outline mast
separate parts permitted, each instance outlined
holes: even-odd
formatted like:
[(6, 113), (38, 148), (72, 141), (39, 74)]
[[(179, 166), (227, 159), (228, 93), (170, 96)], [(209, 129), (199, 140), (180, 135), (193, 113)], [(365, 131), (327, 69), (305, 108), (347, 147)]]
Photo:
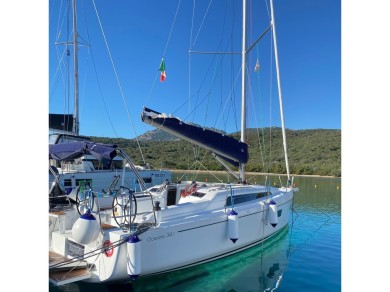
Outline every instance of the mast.
[[(245, 75), (246, 69), (246, 0), (243, 0), (243, 5), (242, 10), (243, 8), (242, 27), (242, 60), (241, 71), (242, 78), (241, 95), (242, 99), (241, 108), (241, 139), (240, 141), (245, 143), (246, 125), (246, 73)], [(239, 168), (239, 175), (241, 182), (245, 182), (245, 163), (240, 163)]]
[(79, 135), (79, 94), (78, 73), (78, 34), (77, 30), (76, 5), (76, 0), (72, 0), (73, 20), (73, 34), (74, 56), (74, 107), (73, 128), (73, 132), (75, 135)]
[(282, 98), (282, 94), (280, 82), (280, 76), (278, 60), (277, 46), (276, 35), (276, 31), (274, 18), (273, 1), (274, 0), (270, 0), (271, 18), (272, 32), (274, 44), (274, 51), (276, 68), (279, 99), (280, 111), (282, 128), (283, 142), (285, 158), (287, 177), (288, 181), (290, 181), (289, 165), (288, 160), (287, 148), (286, 137), (284, 120), (283, 105)]

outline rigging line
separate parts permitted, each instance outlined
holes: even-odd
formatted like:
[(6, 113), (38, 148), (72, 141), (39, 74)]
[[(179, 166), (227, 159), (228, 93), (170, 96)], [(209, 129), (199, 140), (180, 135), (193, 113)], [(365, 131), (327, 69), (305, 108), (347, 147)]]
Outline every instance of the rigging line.
[(270, 15), (270, 11), (268, 5), (268, 1), (266, 0), (264, 0), (267, 12), (269, 21), (271, 19)]
[(55, 73), (52, 79), (54, 79), (53, 80), (50, 85), (49, 88), (51, 88), (51, 94), (49, 91), (49, 103), (50, 101), (50, 100), (53, 96), (57, 88), (59, 81), (60, 80), (64, 81), (63, 75), (64, 76), (62, 69), (62, 65), (64, 58), (66, 50), (67, 49), (63, 50), (62, 56), (61, 54), (60, 56), (59, 50), (56, 48), (57, 57), (58, 61), (58, 65), (56, 69)]
[[(260, 153), (261, 161), (264, 168), (264, 163), (263, 152), (260, 141), (260, 137), (259, 130), (257, 124), (258, 126), (257, 118), (254, 101), (252, 89), (251, 83), (251, 79), (249, 77), (248, 80), (248, 85), (251, 99), (253, 110), (255, 123), (256, 125), (256, 129), (259, 146), (260, 150)], [(247, 73), (249, 73), (248, 71), (248, 67), (247, 69)]]
[[(215, 65), (215, 68), (219, 68), (214, 70), (214, 75), (211, 87), (209, 90), (209, 95), (211, 95), (211, 91), (214, 86), (216, 81), (216, 77), (218, 74), (218, 72), (222, 72), (222, 65), (225, 55), (226, 55), (231, 53), (227, 53), (227, 49), (226, 49), (231, 43), (231, 37), (230, 39), (226, 46), (226, 47), (224, 51), (218, 52), (218, 47), (222, 47), (223, 41), (223, 37), (222, 37), (217, 47), (216, 52), (202, 52), (190, 51), (191, 55), (193, 53), (210, 54), (219, 55), (223, 55), (221, 59), (220, 58), (219, 66)], [(225, 12), (223, 26), (222, 31), (226, 30), (225, 29), (226, 15), (227, 10), (227, 6), (225, 6)], [(210, 66), (206, 73), (204, 79), (207, 75), (210, 69), (212, 64), (216, 58), (216, 56), (214, 56), (212, 62), (210, 62)], [(203, 82), (202, 80), (202, 84), (201, 88), (203, 86)], [(206, 115), (205, 120), (208, 119)], [(222, 75), (221, 77), (221, 82), (222, 80)], [(220, 111), (220, 110), (221, 109), (217, 110)]]
[[(245, 107), (247, 126), (245, 132), (245, 142), (248, 143), (248, 136), (249, 130), (248, 126), (249, 122), (249, 117), (250, 113), (248, 109), (248, 103), (247, 101)], [(245, 69), (246, 73), (247, 84), (250, 83), (250, 77), (248, 67), (248, 61), (245, 65)], [(246, 90), (245, 95), (249, 95), (247, 94), (248, 90), (246, 85)]]
[(189, 118), (192, 113), (195, 113), (196, 109), (201, 105), (210, 94), (209, 92), (208, 94), (206, 94), (204, 98), (201, 100), (199, 104), (197, 104), (197, 106), (184, 118), (184, 122), (185, 121)]
[(194, 161), (191, 166), (190, 166), (186, 172), (184, 172), (184, 174), (177, 180), (180, 181), (181, 181), (184, 176), (188, 174), (186, 173), (190, 172), (188, 171), (191, 170), (191, 169), (197, 161)]
[[(81, 103), (79, 107), (80, 113), (82, 115), (83, 115), (83, 111), (84, 107), (83, 107), (85, 100), (85, 92), (87, 76), (87, 71), (84, 72), (84, 77), (82, 91), (80, 89), (79, 94), (80, 92), (79, 96), (81, 97)], [(85, 69), (87, 66), (88, 62), (85, 63)], [(80, 120), (79, 123), (80, 125)]]
[[(173, 114), (183, 107), (185, 104), (195, 96), (198, 96), (199, 93), (201, 88), (202, 88), (204, 83), (205, 83), (206, 77), (208, 73), (211, 69), (211, 66), (213, 62), (215, 57), (213, 57), (213, 61), (211, 62), (203, 79), (202, 80), (201, 84), (198, 90), (186, 101), (176, 109), (174, 110), (172, 114)], [(187, 116), (187, 117), (191, 115), (191, 111)], [(195, 107), (194, 111), (196, 109)]]
[[(232, 102), (232, 107), (233, 111), (236, 130), (236, 132), (239, 132), (238, 120), (240, 120), (237, 117), (237, 109), (234, 105), (236, 101), (236, 97), (234, 88), (233, 87)], [(236, 15), (235, 10), (235, 5), (233, 0), (233, 20), (231, 24), (232, 25), (231, 30), (231, 35), (230, 39), (231, 45), (231, 49), (233, 49), (233, 42), (234, 44), (233, 37), (234, 39), (233, 31), (234, 31)], [(234, 60), (232, 56), (231, 59), (231, 68), (233, 68)], [(231, 71), (231, 77), (233, 81), (234, 75), (234, 70)], [(228, 118), (228, 116), (225, 117)]]
[[(81, 106), (79, 106), (79, 109), (82, 115), (83, 110), (83, 106), (85, 99), (85, 94), (84, 96), (85, 91), (87, 72), (87, 70), (85, 70), (84, 73), (83, 94), (78, 95), (81, 96)], [(87, 26), (85, 9), (83, 0), (81, 3), (84, 19), (85, 26), (88, 31), (88, 26)], [(83, 47), (84, 45), (88, 47), (89, 47), (89, 43), (82, 43)], [(81, 37), (82, 36), (78, 35), (78, 39), (81, 38)], [(78, 46), (80, 46), (80, 42), (76, 42), (78, 43)], [(82, 38), (83, 42), (85, 42), (84, 38), (83, 40)], [(87, 60), (85, 64), (88, 64)], [(85, 69), (87, 66), (88, 65), (85, 65)], [(90, 52), (90, 50), (87, 51)], [(89, 60), (89, 58), (86, 59)], [(78, 32), (76, 33), (78, 34)], [(80, 124), (80, 121), (79, 122)]]
[(271, 37), (270, 46), (270, 75), (269, 73), (270, 78), (269, 87), (270, 87), (269, 96), (269, 113), (270, 111), (269, 120), (269, 152), (268, 171), (270, 170), (272, 162), (272, 140), (271, 142), (272, 134), (272, 91), (273, 77), (272, 79), (273, 73), (272, 75), (273, 69), (273, 65), (272, 67), (273, 59), (273, 44), (272, 39)]
[(116, 78), (121, 94), (121, 96), (125, 105), (126, 111), (127, 113), (135, 134), (135, 138), (143, 161), (146, 165), (145, 160), (139, 141), (133, 121), (131, 117), (127, 103), (120, 83), (119, 79), (113, 60), (107, 41), (100, 19), (95, 2), (95, 0), (93, 0), (93, 3), (94, 7), (98, 20), (102, 33), (107, 49)]
[(192, 56), (190, 52), (192, 48), (191, 46), (193, 34), (194, 21), (195, 9), (196, 4), (196, 0), (193, 0), (193, 7), (191, 25), (190, 35), (189, 46), (189, 56), (188, 60), (189, 64), (188, 77), (188, 85), (189, 83), (188, 90), (188, 110), (190, 113), (191, 109), (191, 62)]
[(199, 158), (200, 150), (200, 146), (198, 146), (194, 144), (192, 146), (195, 160), (198, 160)]
[(193, 54), (205, 54), (205, 55), (209, 54), (222, 55), (240, 55), (243, 53), (237, 52), (230, 52), (222, 51), (224, 52), (212, 51), (195, 51), (191, 50), (188, 52), (192, 55)]
[[(92, 63), (96, 78), (99, 90), (100, 96), (104, 106), (107, 117), (116, 137), (118, 138), (118, 134), (117, 134), (114, 126), (110, 117), (108, 109), (102, 92), (101, 85), (100, 81), (98, 77), (97, 70), (95, 62), (95, 59), (93, 54), (92, 47), (88, 45), (89, 51), (91, 55)], [(84, 3), (82, 0), (82, 5), (84, 16), (84, 21), (86, 29), (87, 39), (87, 43), (90, 44), (90, 36), (86, 20), (85, 8), (84, 7)]]
[(153, 90), (157, 79), (160, 73), (158, 72), (160, 71), (156, 71), (155, 77), (153, 82), (151, 88), (147, 97), (147, 100), (145, 104), (148, 105), (149, 100), (151, 96)]
[(69, 114), (70, 112), (70, 86), (71, 82), (70, 73), (70, 68), (69, 55), (66, 56), (68, 56), (66, 64), (65, 63), (66, 67), (65, 69), (66, 71), (66, 76), (65, 74), (66, 79), (65, 81), (67, 86), (65, 86), (64, 99), (64, 111), (62, 112)]
[[(219, 104), (218, 111), (217, 111), (215, 116), (218, 117), (220, 114), (221, 109), (223, 104), (222, 101), (222, 92), (223, 84), (222, 79), (221, 77), (220, 84), (220, 100)], [(215, 129), (215, 125), (214, 123), (214, 127)]]
[[(217, 56), (213, 56), (213, 58), (208, 68), (207, 69), (199, 88), (196, 93), (194, 93), (191, 97), (190, 89), (190, 85), (189, 88), (189, 97), (187, 101), (185, 102), (174, 111), (173, 113), (177, 112), (180, 108), (182, 108), (187, 102), (189, 105), (189, 113), (186, 118), (187, 119), (199, 106), (202, 102), (194, 108), (194, 109), (191, 113), (191, 108), (190, 103), (192, 98), (195, 96), (196, 96), (198, 100), (198, 94), (203, 86), (204, 84), (208, 73), (211, 69), (212, 64), (214, 61), (216, 57)], [(191, 75), (191, 58), (189, 58), (189, 69), (190, 67), (189, 74), (189, 79), (190, 79)], [(220, 42), (219, 45), (220, 47), (222, 42)], [(189, 81), (189, 84), (191, 84), (190, 80)], [(196, 103), (197, 105), (197, 100)]]
[(195, 12), (196, 0), (193, 0), (193, 4), (192, 17), (191, 26), (190, 35), (189, 48), (191, 51), (192, 45), (191, 47), (192, 42), (193, 32), (194, 22)]
[[(70, 2), (68, 0), (68, 5), (65, 6), (65, 10), (63, 15), (61, 18), (61, 13), (63, 5), (62, 6), (63, 1), (61, 1), (60, 8), (58, 14), (58, 19), (56, 33), (56, 41), (58, 41), (60, 37), (62, 29), (61, 29), (65, 20), (67, 20), (69, 19), (64, 16), (68, 15), (69, 11)], [(69, 35), (68, 34), (66, 39), (68, 40)], [(53, 3), (53, 7), (54, 9), (54, 5)], [(60, 21), (62, 18), (62, 22)]]
[[(206, 80), (206, 78), (208, 74), (212, 67), (212, 65), (216, 57), (215, 55), (214, 55), (211, 62), (210, 63), (202, 80), (198, 90), (186, 101), (175, 110), (174, 109), (173, 114), (179, 110), (181, 108), (188, 102), (189, 103), (191, 99), (195, 96), (197, 96), (197, 99), (201, 88), (202, 88)], [(195, 107), (195, 109), (191, 112), (189, 113), (187, 117), (189, 117), (193, 111), (196, 110), (196, 109), (199, 105)], [(219, 46), (221, 45), (220, 43)], [(196, 103), (197, 105), (197, 102)]]
[[(227, 48), (230, 44), (231, 47), (233, 44), (232, 40), (233, 34), (231, 33), (230, 39), (226, 45), (225, 50), (219, 53), (214, 53), (215, 55), (218, 54), (222, 54), (223, 56), (220, 62), (220, 68), (222, 68), (222, 65), (224, 57), (228, 54), (227, 52)], [(216, 120), (214, 124), (214, 127), (216, 127), (220, 119), (223, 118), (222, 114), (224, 113), (224, 109), (221, 114), (222, 103), (222, 99), (221, 102), (221, 104), (218, 110), (218, 114), (216, 116)], [(224, 127), (222, 128), (226, 129), (226, 122), (228, 120), (228, 116), (227, 114), (226, 121), (224, 119)], [(223, 40), (222, 38), (217, 47), (222, 46), (222, 42)], [(231, 107), (233, 108), (234, 116), (236, 117), (235, 107)], [(235, 95), (234, 92), (234, 86), (233, 88), (233, 100)], [(224, 19), (226, 19), (226, 10), (228, 9), (225, 9), (225, 15)], [(231, 62), (232, 64), (233, 57), (231, 57)], [(234, 53), (229, 54), (232, 55), (236, 53)], [(211, 67), (211, 65), (212, 61), (210, 64), (210, 69)], [(214, 82), (216, 81), (213, 81), (213, 85), (214, 87)], [(207, 72), (205, 75), (206, 78), (207, 74)], [(233, 72), (232, 70), (232, 74), (234, 74)], [(214, 62), (214, 59), (216, 56), (213, 59)], [(221, 81), (222, 83), (222, 78)], [(219, 120), (218, 118), (219, 116)]]
[[(214, 69), (214, 76), (211, 89), (212, 88), (213, 88), (216, 81), (216, 77), (218, 72), (220, 75), (220, 97), (222, 101), (222, 88), (223, 72), (222, 67), (225, 56), (226, 55), (223, 55), (220, 60), (217, 72), (216, 73)], [(222, 27), (221, 38), (220, 42), (217, 48), (217, 50), (220, 45), (222, 48), (223, 41), (223, 37), (225, 29), (227, 14), (228, 9), (227, 8), (227, 2), (225, 2), (225, 12), (224, 14)], [(226, 45), (226, 46), (224, 51), (219, 53), (220, 54), (225, 54), (227, 50), (228, 45), (229, 47), (230, 39)], [(218, 111), (219, 112), (220, 112), (222, 103), (221, 101)], [(208, 109), (208, 104), (207, 102), (206, 115), (207, 115)], [(205, 118), (204, 124), (206, 124), (206, 120), (207, 116)], [(224, 130), (226, 130), (226, 126), (225, 124)], [(217, 68), (217, 64), (216, 63), (215, 68)]]
[[(70, 100), (70, 95), (69, 97), (70, 92), (69, 87), (70, 89), (70, 82), (69, 71), (70, 73), (69, 65), (70, 67), (69, 60), (69, 54), (67, 54), (68, 58), (63, 63), (65, 73), (65, 75), (61, 69), (62, 76), (66, 76), (63, 79), (65, 91), (64, 92), (64, 102), (63, 107), (64, 105), (63, 112), (65, 114), (69, 114)], [(67, 21), (66, 30), (67, 28), (66, 35), (66, 44), (64, 52), (69, 52), (69, 44), (68, 40), (70, 35), (69, 30), (69, 11), (68, 7), (70, 6), (70, 2), (68, 0), (68, 4), (63, 19)], [(59, 54), (57, 49), (57, 58)], [(59, 65), (62, 68), (61, 62)], [(66, 127), (68, 126), (67, 124)]]
[[(224, 54), (220, 59), (219, 64), (218, 64), (217, 60), (214, 69), (214, 76), (211, 83), (211, 87), (209, 90), (209, 97), (211, 96), (211, 90), (213, 89), (216, 82), (217, 77), (219, 74), (221, 82), (222, 82), (223, 78), (223, 72), (222, 67), (225, 56)], [(225, 5), (225, 9), (224, 13), (221, 37), (219, 44), (216, 48), (224, 46), (223, 45), (223, 37), (225, 29), (226, 21), (227, 9), (227, 5)], [(206, 121), (208, 116), (208, 111), (210, 98), (209, 98), (208, 98), (206, 107), (204, 123), (204, 127), (206, 125)], [(228, 46), (230, 41), (229, 41), (226, 47)], [(225, 47), (225, 51), (226, 53), (226, 49)], [(221, 92), (222, 94), (222, 89)]]
[[(214, 87), (214, 83), (215, 85), (217, 75), (218, 75), (216, 71), (223, 71), (221, 70), (220, 70), (222, 66), (222, 59), (221, 61), (219, 64), (219, 65), (216, 63), (214, 69), (214, 76), (212, 80), (210, 89), (209, 90), (207, 96), (208, 97), (207, 100), (205, 114), (203, 125), (203, 127), (205, 127), (208, 115), (208, 112), (210, 100), (211, 92)], [(219, 70), (218, 68), (219, 67)], [(221, 77), (222, 79), (222, 76)]]
[[(178, 108), (173, 111), (172, 114), (174, 114), (184, 106), (188, 101), (185, 101), (185, 102), (181, 104)], [(196, 95), (198, 95), (200, 90), (199, 90), (193, 94), (189, 99), (189, 100), (191, 99)], [(190, 116), (190, 113), (189, 114)]]
[[(212, 77), (211, 85), (206, 96), (210, 97), (212, 89), (213, 89), (218, 75), (218, 72), (222, 72), (222, 65), (224, 57), (223, 55), (218, 64), (217, 57), (213, 57), (213, 58), (212, 62), (211, 62), (206, 74), (205, 73), (205, 78), (208, 74), (208, 73), (211, 69), (212, 64), (215, 60), (213, 79)], [(206, 109), (206, 115), (204, 123), (205, 121), (206, 123), (207, 116), (208, 106)], [(218, 46), (219, 48), (222, 44), (222, 40), (221, 40)], [(196, 109), (200, 106), (201, 102), (199, 105), (196, 105), (195, 109)], [(196, 104), (197, 104), (197, 100), (196, 99)], [(195, 117), (195, 113), (194, 111), (194, 115)], [(209, 102), (209, 99), (208, 100)]]
[[(200, 166), (199, 166), (196, 171), (194, 175), (194, 179), (192, 180), (196, 181), (200, 171)], [(197, 165), (201, 165), (201, 162), (198, 160), (195, 161), (199, 164)]]
[(224, 113), (225, 109), (227, 105), (227, 104), (231, 98), (232, 92), (234, 91), (234, 87), (239, 77), (240, 77), (241, 69), (240, 69), (237, 74), (236, 78), (230, 92), (228, 96), (227, 101), (226, 101), (221, 114), (219, 118), (215, 124), (216, 125), (218, 125), (223, 113)]
[[(264, 150), (260, 153), (265, 156), (266, 152), (265, 143), (265, 137), (266, 135), (264, 127), (265, 126), (260, 126), (261, 130), (262, 140), (262, 144), (260, 141), (258, 129), (257, 130), (258, 138), (259, 142), (259, 146), (263, 145)], [(266, 164), (263, 158), (264, 171), (269, 173), (270, 166), (270, 162), (271, 160), (269, 155), (269, 160)], [(257, 88), (259, 96), (261, 96), (260, 81), (260, 74), (257, 74)], [(272, 77), (272, 38), (271, 41), (271, 47), (270, 51), (271, 53), (270, 72), (271, 72), (270, 76)], [(257, 60), (259, 56), (258, 45), (256, 45), (256, 50)], [(260, 124), (262, 125), (263, 124), (262, 120), (262, 116), (260, 116)], [(271, 88), (272, 88), (271, 83), (272, 85), (272, 80), (270, 77), (270, 88)], [(270, 89), (270, 99), (271, 101), (271, 94), (272, 90)], [(270, 118), (270, 125), (271, 123), (271, 116)], [(261, 101), (260, 103), (260, 109), (261, 107)], [(271, 111), (270, 109), (270, 113), (271, 115)], [(271, 149), (271, 145), (269, 148)], [(268, 27), (267, 32), (269, 29)]]
[[(262, 115), (260, 115), (260, 125), (262, 136), (262, 143), (261, 145), (260, 135), (257, 127), (257, 131), (259, 143), (259, 146), (263, 145), (264, 150), (264, 153), (262, 152), (261, 151), (264, 170), (268, 172), (268, 169), (264, 161), (265, 151), (265, 136), (262, 118)], [(257, 85), (258, 95), (260, 96), (260, 100), (259, 104), (260, 108), (260, 112), (262, 111), (261, 108), (261, 95), (262, 97), (260, 86), (260, 75), (258, 71), (257, 74)], [(256, 44), (256, 58), (258, 61), (259, 57), (259, 46), (260, 45)]]
[[(261, 152), (263, 165), (264, 169), (268, 171), (268, 170), (265, 163), (264, 157), (266, 153), (265, 152), (265, 137), (264, 128), (262, 125), (262, 117), (260, 114), (260, 123), (261, 135), (262, 139), (260, 139), (260, 134), (258, 129), (257, 127), (257, 132), (259, 143), (260, 150)], [(259, 94), (261, 97), (260, 90), (260, 80), (259, 82), (260, 77), (258, 75), (258, 86)], [(261, 150), (261, 145), (263, 145), (263, 150)], [(261, 110), (261, 101), (260, 104), (260, 112)]]
[(174, 18), (170, 31), (168, 39), (163, 53), (163, 57), (165, 56), (167, 48), (168, 48), (168, 46), (172, 33), (176, 19), (179, 9), (181, 1), (182, 0), (179, 0), (178, 4)]
[[(211, 69), (214, 62), (214, 61), (217, 62), (216, 59), (216, 57), (214, 56), (208, 68), (206, 74), (205, 72), (204, 78), (202, 81), (201, 87), (203, 87), (203, 83), (206, 79), (206, 77)], [(198, 104), (198, 99), (199, 95), (198, 94), (195, 103), (195, 107), (193, 111), (192, 110), (193, 116), (193, 122), (195, 117), (195, 112), (198, 107), (203, 103), (204, 99)], [(211, 90), (215, 81), (215, 69), (214, 71), (214, 75), (213, 79), (211, 83), (211, 88), (209, 88), (208, 92), (206, 95), (206, 97), (211, 95)]]
[[(200, 162), (198, 158), (196, 161), (201, 165), (203, 164), (201, 163), (205, 160), (207, 152), (208, 151), (204, 152), (203, 157), (201, 161)], [(197, 177), (200, 171), (200, 169), (199, 167), (196, 173), (195, 178)], [(200, 147), (199, 148), (199, 152), (198, 156), (199, 155), (201, 154)]]
[[(171, 38), (172, 33), (174, 25), (175, 25), (177, 14), (178, 14), (181, 1), (182, 0), (179, 0), (179, 2), (177, 6), (175, 16), (174, 16), (170, 32), (169, 33), (168, 39), (166, 44), (165, 45), (164, 53), (163, 54), (163, 59), (168, 48), (169, 42)], [(150, 97), (152, 94), (152, 92), (156, 83), (157, 78), (158, 74), (158, 72), (157, 72), (155, 77), (154, 78), (152, 85), (149, 91), (149, 94), (147, 98), (146, 103), (147, 105), (149, 102)], [(141, 151), (142, 159), (143, 157), (142, 153)], [(137, 141), (138, 143), (138, 139), (137, 137)]]
[[(49, 11), (49, 26), (50, 28), (50, 23), (52, 18), (51, 15), (53, 15), (54, 12), (53, 12), (56, 2), (55, 0), (54, 0), (52, 5)], [(63, 5), (60, 5), (60, 9), (62, 6)], [(59, 17), (57, 20), (59, 21)]]
[(200, 26), (194, 41), (193, 44), (194, 47), (195, 45), (195, 44), (199, 35), (200, 32), (203, 26), (203, 24), (205, 20), (208, 13), (208, 11), (210, 7), (213, 0), (210, 0), (210, 1), (205, 13)]
[(191, 54), (189, 54), (188, 63), (188, 85), (189, 83), (188, 88), (188, 112), (192, 111), (191, 110)]
[(272, 23), (267, 29), (266, 27), (266, 30), (257, 38), (255, 42), (254, 41), (250, 47), (246, 49), (246, 53), (250, 52), (253, 48), (254, 46), (258, 44), (258, 43), (269, 31), (272, 27)]
[[(249, 15), (250, 13), (249, 20), (249, 36), (248, 41), (249, 39), (249, 44), (253, 43), (252, 42), (253, 28), (253, 14), (252, 16), (253, 8), (253, 4), (252, 0), (250, 0), (249, 3)], [(249, 61), (251, 61), (250, 59)], [(248, 50), (247, 51), (248, 53)], [(250, 57), (251, 59), (251, 56)]]
[(215, 175), (215, 174), (205, 167), (202, 163), (198, 161), (198, 164), (200, 164), (200, 166), (204, 168), (208, 173), (209, 171), (209, 174), (213, 176), (215, 179), (221, 183), (223, 183), (223, 180), (222, 180)]

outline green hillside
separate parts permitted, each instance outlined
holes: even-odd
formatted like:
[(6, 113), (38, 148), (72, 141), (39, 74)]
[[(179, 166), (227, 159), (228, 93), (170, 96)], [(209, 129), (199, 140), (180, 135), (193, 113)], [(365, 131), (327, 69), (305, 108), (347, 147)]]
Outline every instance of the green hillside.
[[(297, 175), (320, 175), (341, 177), (341, 130), (315, 129), (313, 130), (286, 130), (290, 173)], [(153, 131), (140, 136), (139, 142), (145, 162), (156, 168), (177, 169), (185, 170), (192, 166), (195, 161), (202, 165), (210, 170), (223, 170), (222, 166), (215, 160), (209, 152), (194, 146), (190, 143), (169, 135), (162, 139), (160, 134), (155, 141)], [(248, 129), (249, 159), (246, 170), (250, 172), (285, 173), (285, 168), (282, 139), (282, 132), (280, 128), (269, 128), (265, 129)], [(130, 155), (136, 164), (143, 164), (143, 160), (135, 140), (119, 138), (113, 138), (91, 137), (95, 142), (112, 143), (117, 145)], [(236, 133), (231, 135), (237, 138), (240, 136)]]

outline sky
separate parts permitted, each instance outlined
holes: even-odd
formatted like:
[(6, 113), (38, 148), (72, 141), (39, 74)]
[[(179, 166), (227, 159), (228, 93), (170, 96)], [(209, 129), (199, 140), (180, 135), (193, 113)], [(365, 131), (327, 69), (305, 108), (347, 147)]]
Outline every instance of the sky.
[[(241, 52), (241, 1), (197, 1), (193, 15), (193, 1), (118, 1), (115, 6), (109, 1), (95, 0), (78, 5), (78, 28), (80, 39), (90, 47), (79, 47), (79, 100), (80, 134), (94, 136), (133, 138), (153, 128), (141, 122), (140, 114), (144, 106), (169, 114), (173, 114), (186, 121), (220, 129), (229, 133), (239, 131), (240, 127), (241, 55), (222, 55), (188, 54), (189, 50)], [(287, 129), (341, 129), (341, 6), (339, 1), (318, 1), (300, 0), (275, 3), (275, 19), (285, 123)], [(271, 71), (269, 63), (271, 34), (267, 35), (247, 56), (251, 80), (247, 85), (248, 99), (248, 127), (281, 126), (277, 96), (275, 68)], [(66, 65), (72, 66), (72, 59), (66, 64), (63, 57), (66, 47), (54, 43), (66, 41), (67, 21), (64, 17), (64, 5), (59, 9), (61, 0), (49, 1), (49, 113), (73, 113), (73, 93), (66, 90)], [(248, 47), (265, 29), (269, 23), (263, 1), (253, 1), (254, 11), (248, 15)], [(167, 79), (162, 83), (158, 79), (158, 69), (163, 56), (166, 64)], [(262, 68), (258, 74), (254, 74), (253, 69), (258, 58)], [(272, 86), (272, 98), (266, 88), (271, 81)], [(261, 112), (271, 105), (272, 113)], [(233, 72), (229, 64), (233, 64)]]
[[(387, 139), (389, 120), (388, 99), (390, 95), (388, 69), (390, 65), (388, 33), (389, 23), (388, 10), (383, 1), (341, 1), (341, 60), (340, 55), (340, 1), (327, 0), (309, 1), (287, 1), (275, 0), (275, 8), (282, 83), (287, 128), (342, 128), (342, 286), (344, 291), (381, 290), (387, 286), (389, 254), (388, 249), (390, 243), (386, 232), (388, 219), (386, 209), (389, 195), (387, 189), (389, 157)], [(0, 5), (1, 61), (1, 110), (0, 121), (3, 139), (1, 144), (2, 162), (9, 168), (2, 168), (3, 196), (20, 195), (24, 199), (6, 202), (3, 218), (9, 218), (8, 239), (0, 243), (1, 248), (8, 251), (1, 256), (11, 270), (19, 270), (21, 261), (15, 260), (15, 250), (26, 251), (25, 242), (30, 241), (32, 249), (27, 250), (32, 273), (24, 273), (22, 282), (19, 275), (8, 274), (7, 279), (11, 285), (17, 283), (20, 290), (31, 288), (31, 283), (41, 291), (47, 289), (47, 254), (47, 149), (48, 111), (64, 109), (59, 104), (56, 108), (49, 81), (53, 69), (50, 54), (49, 29), (50, 1), (2, 1)], [(139, 114), (144, 104), (154, 109), (168, 112), (174, 108), (173, 98), (188, 99), (188, 59), (189, 37), (180, 45), (173, 35), (184, 30), (177, 23), (165, 53), (168, 78), (162, 85), (158, 80), (152, 88), (154, 78), (166, 46), (178, 1), (149, 1), (148, 6), (141, 10), (142, 1), (96, 1), (118, 73), (134, 123), (139, 123)], [(106, 112), (93, 113), (102, 106), (89, 104), (86, 97), (83, 106), (81, 132), (92, 135), (111, 135), (112, 129), (106, 126)], [(132, 129), (127, 119), (123, 119), (123, 128), (116, 129), (118, 136), (131, 136)], [(96, 60), (106, 77), (101, 76), (102, 89), (112, 72)], [(23, 156), (37, 153), (37, 157), (31, 156), (25, 161)], [(114, 106), (120, 103), (107, 100), (107, 104)], [(182, 57), (177, 48), (186, 52)], [(37, 231), (35, 226), (46, 226)], [(85, 95), (91, 89), (85, 86)], [(140, 135), (144, 126), (138, 126)]]

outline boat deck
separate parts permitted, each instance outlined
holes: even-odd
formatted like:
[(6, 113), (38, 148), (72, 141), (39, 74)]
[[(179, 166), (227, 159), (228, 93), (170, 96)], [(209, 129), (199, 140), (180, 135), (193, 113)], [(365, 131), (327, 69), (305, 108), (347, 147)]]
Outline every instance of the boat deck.
[(60, 263), (68, 260), (67, 258), (59, 254), (52, 251), (49, 251), (49, 265), (52, 265)]
[[(74, 265), (55, 270), (49, 270), (49, 281), (57, 286), (66, 284), (70, 283), (89, 278), (91, 277), (91, 273), (87, 270), (87, 264), (82, 264)], [(69, 260), (65, 257), (61, 255), (51, 251), (49, 251), (49, 267)]]
[(101, 226), (102, 230), (106, 230), (115, 228), (119, 228), (118, 226), (114, 226), (109, 224), (102, 223)]

